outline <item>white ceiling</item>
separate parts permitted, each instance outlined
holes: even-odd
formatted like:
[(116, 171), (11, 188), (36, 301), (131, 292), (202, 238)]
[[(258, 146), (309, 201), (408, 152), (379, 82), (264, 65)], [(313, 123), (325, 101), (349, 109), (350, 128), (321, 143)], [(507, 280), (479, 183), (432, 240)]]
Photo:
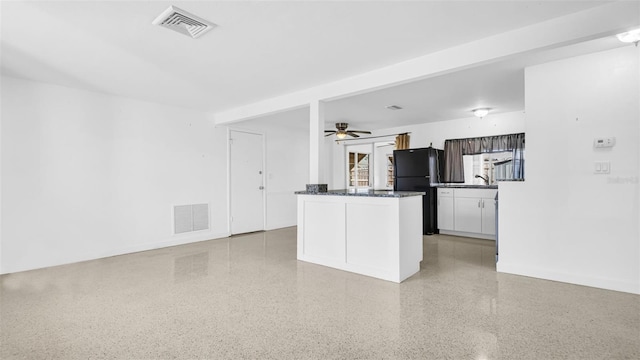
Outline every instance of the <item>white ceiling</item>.
[[(2, 74), (167, 104), (217, 112), (348, 77), (507, 31), (601, 5), (604, 1), (335, 1), (328, 2), (290, 1), (172, 1), (31, 1), (1, 2), (1, 66)], [(371, 128), (458, 118), (476, 106), (490, 106), (499, 111), (521, 110), (523, 106), (523, 58), (507, 61), (335, 101), (327, 108), (328, 122), (344, 121)], [(174, 5), (217, 24), (217, 28), (196, 40), (150, 23), (170, 5)], [(395, 103), (406, 108), (392, 114), (383, 106)]]
[[(349, 123), (359, 128), (376, 129), (383, 123), (391, 127), (428, 122), (458, 119), (472, 116), (471, 109), (489, 107), (494, 111), (505, 112), (524, 110), (524, 72), (522, 68), (500, 63), (456, 72), (449, 74), (334, 101), (327, 106), (326, 114), (327, 118)], [(389, 105), (401, 106), (402, 110), (390, 110), (385, 108)]]
[[(327, 104), (326, 115), (328, 122), (345, 122), (362, 129), (377, 129), (472, 117), (472, 110), (479, 108), (490, 108), (492, 114), (520, 111), (524, 110), (524, 68), (542, 63), (614, 48), (627, 45), (618, 41), (615, 37), (609, 36), (561, 48), (539, 52), (535, 54), (528, 54), (506, 60), (405, 84), (333, 101)], [(385, 108), (389, 105), (402, 106), (402, 110), (389, 110)]]

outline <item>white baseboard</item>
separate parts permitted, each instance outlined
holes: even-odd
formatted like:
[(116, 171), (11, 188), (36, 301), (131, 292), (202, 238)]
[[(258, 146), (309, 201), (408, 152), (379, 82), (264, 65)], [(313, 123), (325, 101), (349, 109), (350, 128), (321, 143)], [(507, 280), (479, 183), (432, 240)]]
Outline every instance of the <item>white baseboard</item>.
[[(127, 254), (131, 253), (151, 250), (168, 247), (193, 243), (197, 242), (217, 239), (231, 236), (231, 233), (222, 233), (212, 234), (208, 233), (204, 234), (191, 236), (151, 243), (139, 244), (125, 248), (122, 253), (116, 254), (117, 255)], [(115, 256), (113, 255), (107, 255), (110, 256)], [(106, 256), (100, 256), (103, 257), (108, 257)]]
[(75, 263), (122, 255), (180, 245), (188, 244), (192, 243), (229, 237), (231, 233), (205, 233), (187, 237), (183, 237), (157, 242), (138, 244), (105, 252), (85, 254), (77, 256), (71, 257), (63, 261), (58, 261), (49, 263), (35, 264), (27, 264), (21, 265), (8, 269), (1, 269), (0, 275), (39, 269)]
[(477, 233), (463, 232), (459, 231), (443, 230), (439, 230), (439, 233), (445, 235), (449, 235), (465, 237), (477, 238), (489, 240), (495, 240), (495, 235), (490, 235)]
[(561, 282), (591, 287), (617, 291), (635, 294), (640, 294), (640, 284), (631, 282), (622, 281), (614, 279), (592, 277), (575, 274), (563, 273), (545, 269), (532, 268), (516, 264), (505, 263), (503, 260), (499, 260), (496, 265), (497, 272), (524, 276)]
[(283, 223), (275, 224), (271, 224), (265, 228), (266, 231), (279, 229), (286, 228), (290, 227), (297, 226), (296, 220), (292, 222)]

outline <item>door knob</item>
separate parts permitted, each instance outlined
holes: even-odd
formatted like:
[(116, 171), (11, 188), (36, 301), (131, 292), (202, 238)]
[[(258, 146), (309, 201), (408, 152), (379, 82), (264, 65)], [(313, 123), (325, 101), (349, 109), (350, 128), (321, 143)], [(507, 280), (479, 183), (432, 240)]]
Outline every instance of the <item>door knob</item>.
[(264, 189), (264, 186), (259, 186), (259, 189), (262, 190)]

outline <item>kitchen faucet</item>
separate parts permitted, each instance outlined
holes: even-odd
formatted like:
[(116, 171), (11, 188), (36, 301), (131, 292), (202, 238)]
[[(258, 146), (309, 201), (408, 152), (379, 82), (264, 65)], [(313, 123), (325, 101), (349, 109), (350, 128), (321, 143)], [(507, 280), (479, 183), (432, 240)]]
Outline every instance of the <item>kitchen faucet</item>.
[(488, 176), (486, 177), (479, 175), (475, 175), (475, 178), (480, 178), (484, 180), (487, 186), (488, 184), (489, 186), (489, 181)]

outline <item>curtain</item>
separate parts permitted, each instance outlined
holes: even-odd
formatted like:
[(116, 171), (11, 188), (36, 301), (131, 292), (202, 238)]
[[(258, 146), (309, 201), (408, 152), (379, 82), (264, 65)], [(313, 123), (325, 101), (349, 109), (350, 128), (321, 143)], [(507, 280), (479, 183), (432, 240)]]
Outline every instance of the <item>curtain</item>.
[(482, 153), (486, 153), (508, 151), (513, 151), (513, 179), (524, 180), (524, 159), (525, 137), (524, 133), (513, 134), (461, 139), (445, 140), (445, 171), (444, 182), (464, 182), (464, 174), (463, 155), (473, 155)]
[(464, 177), (463, 154), (463, 148), (465, 143), (465, 139), (459, 139), (455, 140), (445, 140), (444, 153), (445, 162), (444, 171), (444, 182), (459, 183), (464, 183)]
[(472, 155), (476, 154), (506, 151), (510, 151), (516, 149), (524, 149), (524, 133), (517, 134), (512, 134), (484, 137), (461, 139), (457, 139), (456, 141), (463, 141), (463, 155)]
[(519, 136), (514, 139), (513, 148), (513, 179), (524, 180), (524, 158), (525, 142), (524, 133), (520, 134), (515, 134)]
[(410, 147), (410, 136), (406, 133), (402, 134), (400, 134), (396, 136), (395, 143), (395, 148), (396, 150), (400, 150), (409, 149)]

